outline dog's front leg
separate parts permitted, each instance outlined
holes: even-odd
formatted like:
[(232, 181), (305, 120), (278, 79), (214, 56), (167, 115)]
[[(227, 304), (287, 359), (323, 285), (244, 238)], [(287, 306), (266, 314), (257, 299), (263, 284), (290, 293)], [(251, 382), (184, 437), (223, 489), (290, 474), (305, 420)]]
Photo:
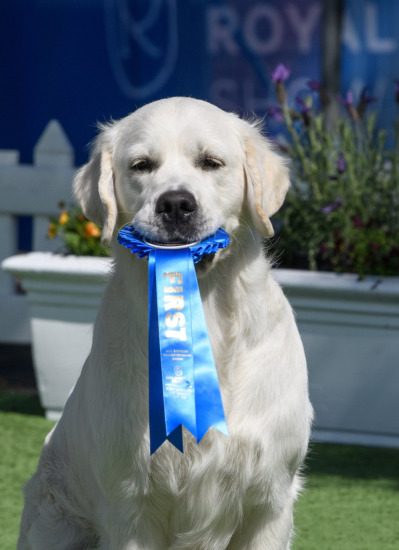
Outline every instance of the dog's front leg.
[(261, 550), (287, 550), (292, 528), (292, 510), (295, 497), (295, 477), (289, 475), (277, 478), (285, 480), (277, 485), (271, 469), (280, 466), (271, 464), (261, 443), (244, 436), (234, 436), (227, 438), (217, 432), (209, 432), (198, 448), (197, 456), (191, 462), (190, 469), (181, 492), (179, 501), (172, 515), (172, 530), (174, 534), (169, 550)]
[(276, 514), (266, 514), (263, 509), (257, 510), (247, 510), (244, 516), (242, 523), (233, 536), (226, 550), (290, 550), (293, 530), (293, 508), (295, 497), (288, 500), (283, 510)]

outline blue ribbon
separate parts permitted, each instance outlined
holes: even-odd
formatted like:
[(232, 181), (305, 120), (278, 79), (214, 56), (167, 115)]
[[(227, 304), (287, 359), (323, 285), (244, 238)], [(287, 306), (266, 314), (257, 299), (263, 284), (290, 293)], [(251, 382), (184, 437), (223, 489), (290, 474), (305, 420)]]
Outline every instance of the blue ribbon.
[(119, 243), (141, 258), (147, 257), (149, 261), (149, 406), (151, 455), (167, 439), (183, 453), (182, 426), (189, 430), (199, 443), (211, 426), (228, 436), (228, 432), (215, 365), (210, 343), (194, 265), (206, 254), (211, 254), (229, 245), (229, 238), (226, 232), (220, 229), (213, 235), (201, 242), (179, 247), (166, 247), (148, 243), (132, 226), (125, 226), (118, 234)]

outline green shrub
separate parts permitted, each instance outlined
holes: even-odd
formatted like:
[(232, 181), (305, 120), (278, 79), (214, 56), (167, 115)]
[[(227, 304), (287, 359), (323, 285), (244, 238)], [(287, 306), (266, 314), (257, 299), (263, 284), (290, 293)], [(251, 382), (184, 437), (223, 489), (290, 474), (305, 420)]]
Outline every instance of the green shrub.
[[(296, 97), (296, 108), (290, 107), (287, 102), (284, 84), (290, 73), (280, 67), (271, 75), (275, 83), (279, 105), (270, 111), (273, 117), (280, 119), (285, 140), (277, 139), (277, 143), (288, 152), (292, 162), (292, 185), (287, 197), (285, 205), (277, 216), (277, 247), (284, 266), (357, 273), (362, 278), (365, 274), (386, 275), (399, 275), (399, 120), (393, 122), (394, 134), (392, 147), (387, 145), (387, 131), (376, 127), (376, 114), (368, 111), (368, 104), (375, 101), (364, 88), (356, 106), (351, 93), (340, 99), (341, 106), (336, 106), (337, 117), (328, 124), (326, 114), (331, 100), (317, 81), (309, 81), (308, 88)], [(399, 86), (396, 80), (396, 101), (399, 101)]]

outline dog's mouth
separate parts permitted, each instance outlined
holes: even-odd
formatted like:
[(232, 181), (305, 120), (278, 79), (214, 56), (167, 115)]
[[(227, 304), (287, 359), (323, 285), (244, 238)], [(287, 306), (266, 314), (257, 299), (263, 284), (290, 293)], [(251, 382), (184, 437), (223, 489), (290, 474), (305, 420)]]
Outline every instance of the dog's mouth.
[[(154, 247), (161, 249), (176, 249), (187, 248), (194, 245), (199, 243), (201, 241), (197, 241), (189, 243), (183, 241), (171, 242), (163, 242), (151, 239), (145, 239), (147, 243)], [(215, 257), (216, 253), (211, 253), (209, 254), (203, 254), (200, 260), (196, 265), (196, 268), (202, 271), (206, 270), (210, 266), (213, 261)]]
[(157, 248), (187, 248), (196, 244), (200, 241), (190, 242), (179, 241), (175, 242), (163, 242), (155, 240), (149, 239), (145, 239), (146, 242), (152, 246), (156, 247)]

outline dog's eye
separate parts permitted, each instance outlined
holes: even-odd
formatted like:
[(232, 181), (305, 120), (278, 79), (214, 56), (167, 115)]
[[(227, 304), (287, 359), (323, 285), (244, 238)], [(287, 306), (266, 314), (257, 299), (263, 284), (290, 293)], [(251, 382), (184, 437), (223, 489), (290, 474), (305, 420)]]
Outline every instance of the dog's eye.
[(140, 158), (133, 160), (130, 165), (130, 169), (133, 171), (140, 172), (147, 172), (152, 170), (154, 165), (152, 161), (150, 159), (146, 158)]
[(207, 156), (200, 159), (199, 164), (203, 170), (216, 170), (224, 166), (224, 162), (220, 159), (217, 157), (211, 156)]

